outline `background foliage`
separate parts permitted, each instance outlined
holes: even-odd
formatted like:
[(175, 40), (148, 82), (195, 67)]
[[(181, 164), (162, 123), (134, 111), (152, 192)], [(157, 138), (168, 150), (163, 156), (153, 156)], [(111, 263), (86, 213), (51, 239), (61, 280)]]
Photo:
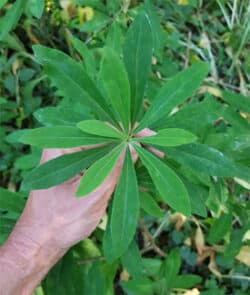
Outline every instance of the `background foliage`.
[[(163, 125), (188, 130), (201, 138), (201, 142), (218, 150), (235, 162), (233, 166), (211, 148), (205, 154), (201, 146), (191, 147), (189, 151), (180, 147), (166, 149), (169, 164), (180, 175), (188, 190), (195, 214), (188, 218), (170, 209), (161, 202), (145, 170), (140, 168), (139, 186), (146, 188), (140, 196), (142, 209), (135, 239), (143, 258), (138, 255), (138, 250), (134, 242), (120, 260), (109, 264), (103, 256), (102, 241), (107, 217), (91, 237), (72, 248), (68, 253), (50, 272), (36, 293), (41, 294), (193, 294), (248, 294), (249, 282), (249, 182), (250, 150), (249, 117), (250, 109), (249, 92), (250, 62), (249, 57), (250, 1), (200, 1), (196, 0), (158, 1), (76, 1), (12, 1), (0, 0), (0, 92), (1, 123), (0, 162), (1, 183), (0, 196), (0, 241), (4, 242), (15, 223), (25, 203), (26, 194), (20, 187), (21, 180), (39, 163), (41, 150), (34, 147), (30, 149), (18, 142), (25, 129), (46, 126), (73, 124), (91, 116), (90, 112), (74, 97), (65, 99), (49, 80), (43, 70), (35, 60), (32, 49), (33, 44), (40, 44), (63, 51), (79, 61), (94, 80), (97, 76), (101, 55), (101, 49), (105, 44), (121, 54), (123, 40), (129, 25), (139, 11), (146, 10), (150, 17), (154, 33), (154, 55), (152, 61), (152, 68), (144, 102), (145, 110), (152, 102), (158, 88), (181, 70), (200, 60), (207, 61), (210, 66), (210, 73), (197, 93), (173, 111), (172, 115), (157, 123), (158, 129)], [(71, 34), (83, 41), (85, 45), (77, 53), (77, 40), (72, 39)]]

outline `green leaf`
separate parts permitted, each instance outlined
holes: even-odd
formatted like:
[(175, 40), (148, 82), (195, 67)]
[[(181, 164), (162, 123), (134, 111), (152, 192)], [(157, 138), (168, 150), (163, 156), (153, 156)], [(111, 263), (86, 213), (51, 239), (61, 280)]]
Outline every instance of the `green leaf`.
[[(79, 27), (77, 24), (77, 28), (78, 28), (80, 32), (91, 33), (97, 34), (95, 33), (100, 32), (106, 27), (108, 27), (110, 21), (110, 17), (108, 14), (100, 12), (99, 10), (106, 10), (106, 8), (104, 5), (100, 5), (102, 6), (94, 10), (94, 16), (91, 20), (87, 21), (84, 21)], [(78, 0), (74, 0), (74, 2), (79, 2), (76, 4), (80, 5), (83, 5), (83, 2)], [(91, 6), (96, 4), (93, 3), (97, 3), (97, 1), (93, 2), (89, 2), (90, 7)], [(86, 4), (88, 3), (86, 2), (85, 2)]]
[(194, 143), (175, 148), (161, 148), (167, 155), (183, 165), (187, 166), (196, 171), (203, 173), (207, 175), (216, 176), (232, 177), (241, 175), (246, 177), (249, 172), (247, 167), (239, 167), (239, 164), (237, 165), (218, 150), (208, 146), (204, 144), (197, 143)]
[(197, 137), (190, 132), (182, 129), (174, 128), (167, 128), (169, 129), (158, 130), (157, 134), (146, 137), (134, 138), (135, 139), (132, 139), (145, 144), (150, 144), (160, 146), (176, 146), (185, 144), (193, 142), (197, 140)]
[(0, 215), (0, 245), (4, 243), (7, 239), (9, 235), (12, 231), (16, 223), (16, 219), (20, 216), (16, 216), (16, 218), (15, 219), (11, 218), (7, 218), (8, 214), (4, 214), (6, 215)]
[(111, 217), (111, 235), (113, 244), (113, 248), (114, 256), (118, 258), (120, 256), (125, 252), (132, 240), (136, 230), (137, 225), (137, 221), (139, 214), (139, 201), (137, 181), (133, 163), (131, 157), (129, 149), (127, 149), (126, 154), (124, 161), (122, 170), (116, 190), (114, 196)]
[(249, 113), (250, 115), (250, 98), (237, 93), (232, 92), (228, 91), (223, 91), (222, 94), (222, 99), (224, 100), (230, 105), (238, 110)]
[(105, 147), (88, 150), (66, 154), (51, 160), (39, 166), (27, 175), (22, 184), (22, 189), (27, 191), (30, 190), (41, 189), (45, 189), (59, 184), (71, 178), (77, 174), (90, 166), (93, 162), (97, 160), (103, 156), (111, 149), (111, 145)]
[(153, 41), (152, 40), (152, 34), (151, 27), (149, 21), (148, 15), (143, 12), (138, 15), (130, 27), (126, 35), (124, 45), (123, 51), (124, 59), (125, 66), (128, 74), (131, 90), (131, 103), (132, 121), (135, 121), (140, 110), (142, 106), (143, 99), (146, 86), (151, 65)]
[(244, 243), (244, 236), (249, 229), (249, 227), (248, 225), (238, 229), (234, 229), (231, 233), (231, 235), (229, 245), (228, 243), (224, 252), (224, 256), (228, 258), (235, 258), (235, 256), (239, 253), (243, 243)]
[(188, 274), (183, 274), (185, 275), (180, 275), (176, 277), (175, 278), (173, 283), (173, 287), (175, 288), (182, 289), (188, 289), (193, 287), (201, 283), (202, 279), (200, 276), (196, 275)]
[(105, 43), (107, 47), (112, 48), (117, 54), (121, 54), (122, 52), (122, 38), (123, 40), (122, 32), (120, 26), (118, 22), (113, 22), (113, 23), (110, 28), (107, 36), (106, 43)]
[(75, 126), (77, 122), (78, 122), (84, 119), (86, 120), (91, 118), (91, 116), (88, 110), (80, 109), (82, 110), (78, 112), (71, 109), (73, 108), (66, 107), (62, 106), (64, 107), (48, 107), (39, 109), (33, 114), (36, 119), (37, 120), (42, 124), (46, 126), (57, 126), (62, 125), (71, 126)]
[(250, 147), (250, 133), (244, 132), (244, 131), (239, 134), (233, 134), (229, 131), (226, 133), (210, 133), (206, 138), (206, 144), (219, 149), (222, 150), (228, 154), (232, 154), (233, 152), (238, 153), (239, 153)]
[(91, 166), (90, 167), (81, 179), (76, 193), (76, 197), (83, 197), (87, 195), (93, 191), (100, 185), (102, 184), (105, 179), (109, 174), (112, 170), (118, 159), (125, 145), (121, 144), (105, 156), (97, 161)]
[[(161, 24), (161, 21), (158, 15), (158, 9), (155, 5), (154, 6), (152, 1), (148, 0), (144, 1), (144, 8), (149, 18), (149, 21), (151, 28), (153, 40), (153, 45), (154, 53), (158, 58), (159, 56), (157, 55), (162, 55), (162, 51), (166, 43), (166, 36), (168, 33), (166, 32)], [(161, 58), (167, 58), (165, 57), (161, 56), (163, 57)]]
[(139, 280), (138, 279), (134, 280), (130, 280), (126, 282), (124, 280), (121, 284), (124, 290), (125, 289), (127, 292), (127, 294), (146, 295), (150, 295), (155, 294), (154, 291), (154, 283), (150, 280), (148, 278), (144, 278)]
[(183, 182), (187, 189), (190, 197), (191, 209), (192, 214), (196, 214), (203, 217), (207, 217), (206, 205), (206, 201), (208, 197), (208, 190), (204, 187), (195, 183), (195, 184), (188, 181), (183, 181)]
[(106, 295), (107, 293), (105, 292), (106, 286), (106, 279), (107, 279), (104, 274), (101, 267), (100, 262), (101, 261), (97, 260), (92, 263), (91, 262), (90, 268), (87, 275), (84, 287), (84, 291), (80, 294), (84, 294), (95, 295), (95, 294), (102, 295)]
[(231, 227), (232, 221), (232, 214), (231, 212), (229, 213), (222, 213), (220, 217), (214, 221), (209, 232), (208, 239), (209, 243), (212, 244), (216, 243), (222, 240), (229, 231)]
[(42, 148), (69, 148), (83, 146), (93, 145), (101, 143), (106, 143), (111, 141), (111, 139), (103, 137), (98, 137), (87, 134), (75, 127), (69, 126), (55, 126), (51, 127), (44, 127), (28, 130), (21, 137), (18, 141), (23, 143), (41, 147)]
[(53, 295), (57, 294), (64, 295), (73, 295), (86, 294), (84, 291), (84, 275), (82, 266), (76, 264), (76, 263), (73, 251), (71, 250), (52, 268), (45, 278), (42, 283), (44, 294), (49, 295)]
[(240, 129), (240, 132), (249, 132), (249, 122), (244, 118), (240, 115), (240, 113), (235, 111), (232, 107), (227, 107), (229, 108), (226, 108), (223, 114), (223, 116), (224, 120), (230, 123), (230, 124), (236, 132), (237, 134)]
[(110, 207), (109, 205), (108, 212), (109, 219), (108, 217), (108, 219), (106, 228), (104, 234), (102, 247), (103, 249), (104, 256), (108, 264), (109, 262), (109, 264), (113, 263), (116, 258), (115, 256), (114, 258), (113, 244), (112, 237), (111, 237), (110, 218), (112, 210), (112, 202)]
[(22, 195), (18, 193), (12, 192), (6, 189), (0, 187), (0, 209), (18, 213), (21, 213), (24, 207), (25, 203), (25, 201)]
[(62, 52), (55, 49), (48, 48), (40, 45), (34, 45), (33, 48), (36, 58), (44, 67), (45, 72), (49, 77), (52, 81), (56, 87), (62, 91), (66, 97), (76, 97), (80, 100), (86, 105), (92, 108), (93, 111), (99, 118), (113, 121), (113, 117), (109, 112), (109, 108), (107, 104), (99, 91), (84, 69), (82, 65), (78, 63), (67, 55)]
[(101, 65), (100, 73), (104, 88), (107, 95), (109, 99), (115, 113), (117, 117), (122, 123), (126, 131), (128, 131), (130, 118), (130, 88), (127, 74), (123, 64), (121, 60), (117, 54), (111, 49), (106, 47), (104, 50), (103, 57)]
[(42, 0), (29, 0), (29, 9), (31, 13), (34, 17), (39, 18), (37, 19), (41, 18), (44, 8), (44, 2), (46, 1)]
[(0, 41), (4, 40), (8, 34), (17, 24), (22, 14), (26, 3), (22, 0), (16, 0), (14, 4), (11, 6), (3, 17), (1, 17), (0, 22)]
[[(203, 135), (205, 132), (207, 135), (207, 130), (217, 119), (223, 115), (223, 110), (225, 109), (225, 105), (217, 102), (211, 97), (209, 97), (200, 102), (185, 104), (178, 111), (172, 115), (164, 118), (157, 123), (156, 129), (170, 128), (174, 127), (175, 128), (180, 128), (188, 130), (198, 135)], [(199, 124), (196, 123), (199, 122)]]
[(123, 137), (122, 133), (121, 133), (116, 129), (113, 128), (101, 121), (95, 120), (86, 120), (78, 123), (77, 126), (78, 128), (87, 133), (90, 134), (101, 136), (114, 138), (118, 138), (122, 139)]
[(37, 166), (41, 158), (41, 150), (38, 148), (34, 148), (32, 152), (28, 154), (24, 154), (24, 155), (19, 157), (15, 160), (14, 167), (17, 169), (24, 170), (28, 170), (32, 169)]
[(143, 267), (142, 260), (141, 256), (140, 251), (137, 244), (133, 239), (125, 253), (123, 255), (122, 254), (121, 261), (123, 265), (130, 275), (131, 276), (136, 279), (138, 279), (142, 278), (143, 274)]
[(156, 218), (162, 218), (164, 215), (161, 209), (158, 205), (154, 198), (147, 193), (145, 192), (140, 192), (140, 204), (142, 209), (150, 215)]
[(171, 251), (163, 263), (161, 271), (162, 277), (166, 278), (165, 279), (166, 287), (168, 288), (172, 288), (174, 284), (174, 282), (177, 276), (180, 269), (181, 264), (181, 260), (179, 251), (177, 248), (172, 250)]
[(71, 34), (70, 39), (74, 47), (80, 55), (82, 58), (87, 72), (93, 79), (96, 73), (96, 65), (94, 56), (90, 50), (87, 47), (81, 40), (72, 35)]
[(177, 175), (176, 175), (172, 169), (171, 169), (159, 159), (150, 152), (134, 144), (134, 147), (140, 158), (143, 164), (147, 169), (161, 197), (167, 204), (175, 210), (189, 217), (191, 213), (191, 208), (189, 196), (187, 191), (184, 185)]
[(0, 0), (0, 9), (6, 4), (8, 0)]
[(189, 97), (192, 96), (195, 91), (200, 85), (208, 73), (209, 69), (209, 64), (202, 62), (196, 62), (195, 64), (179, 73), (169, 80), (166, 85), (162, 87), (154, 100), (152, 104), (144, 116), (141, 122), (137, 128), (136, 127), (135, 133), (145, 127), (149, 127), (153, 129), (157, 124), (159, 122), (167, 116), (175, 106), (179, 104)]
[(143, 263), (145, 274), (147, 274), (147, 276), (154, 277), (158, 276), (160, 272), (162, 264), (162, 260), (161, 260), (157, 258), (143, 258)]

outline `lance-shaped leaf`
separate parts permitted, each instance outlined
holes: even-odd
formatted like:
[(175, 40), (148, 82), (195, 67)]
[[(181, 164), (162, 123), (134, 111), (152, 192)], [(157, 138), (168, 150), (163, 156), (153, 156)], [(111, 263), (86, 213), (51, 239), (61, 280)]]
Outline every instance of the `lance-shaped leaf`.
[(195, 64), (179, 73), (169, 80), (160, 90), (149, 109), (144, 116), (141, 122), (134, 132), (136, 132), (146, 127), (150, 127), (154, 129), (154, 126), (165, 117), (169, 114), (174, 107), (179, 104), (192, 95), (195, 91), (200, 85), (208, 73), (209, 69), (209, 64), (202, 62), (196, 62)]
[(105, 155), (105, 154), (113, 147), (109, 145), (104, 147), (72, 153), (63, 155), (45, 163), (39, 166), (29, 173), (24, 180), (22, 184), (22, 189), (27, 191), (31, 190), (40, 189), (45, 189), (59, 184), (71, 178), (82, 171), (87, 168), (95, 161), (96, 161)]
[(161, 146), (177, 146), (189, 143), (196, 141), (197, 137), (190, 132), (182, 129), (174, 128), (170, 128), (166, 129), (158, 130), (157, 134), (151, 136), (138, 138), (134, 139), (137, 141), (145, 144), (149, 144)]
[(92, 118), (88, 110), (84, 110), (84, 109), (78, 112), (69, 107), (59, 106), (61, 107), (47, 107), (39, 109), (33, 113), (33, 115), (36, 119), (38, 121), (43, 125), (48, 126), (59, 126), (63, 125), (68, 126), (75, 126), (77, 122), (78, 122), (84, 119), (90, 119)]
[(139, 211), (139, 201), (137, 181), (135, 172), (134, 165), (131, 158), (130, 152), (127, 148), (125, 159), (123, 165), (123, 166), (118, 185), (116, 189), (113, 201), (112, 211), (111, 216), (111, 235), (113, 244), (113, 248), (114, 256), (118, 258), (120, 256), (125, 252), (132, 240), (136, 230), (137, 222)]
[(25, 205), (25, 200), (21, 194), (19, 193), (13, 192), (8, 190), (1, 187), (0, 188), (0, 209), (18, 213), (21, 213)]
[(204, 144), (196, 143), (192, 143), (181, 147), (171, 148), (159, 148), (172, 158), (176, 160), (180, 163), (191, 168), (192, 169), (207, 175), (223, 177), (232, 177), (236, 176), (241, 177), (244, 179), (248, 179), (250, 174), (250, 170), (248, 167), (235, 163), (227, 157), (220, 151)]
[(123, 265), (130, 275), (134, 278), (139, 279), (143, 277), (143, 264), (141, 256), (140, 251), (137, 244), (135, 240), (132, 240), (132, 241), (129, 246), (125, 253), (122, 255), (121, 260), (121, 261)]
[(229, 232), (232, 225), (232, 212), (228, 212), (230, 213), (222, 213), (220, 217), (219, 218), (215, 220), (210, 229), (208, 236), (208, 241), (210, 244), (214, 244), (217, 243), (223, 239), (228, 232)]
[(222, 98), (230, 105), (234, 108), (235, 108), (244, 112), (246, 112), (250, 114), (250, 98), (237, 93), (232, 92), (228, 91), (223, 91), (222, 94)]
[(83, 132), (77, 128), (72, 126), (55, 126), (51, 127), (44, 127), (28, 130), (20, 137), (19, 142), (43, 148), (68, 148), (93, 145), (101, 143), (106, 143), (111, 141), (111, 138), (100, 137), (87, 134)]
[(93, 191), (100, 185), (102, 184), (105, 179), (109, 174), (112, 170), (118, 159), (125, 145), (121, 144), (105, 156), (100, 159), (93, 164), (87, 171), (81, 179), (76, 194), (77, 197), (83, 197), (87, 195)]
[(70, 38), (74, 47), (78, 53), (79, 53), (83, 60), (83, 62), (88, 73), (92, 78), (95, 76), (96, 72), (96, 68), (95, 59), (93, 54), (81, 40), (71, 35)]
[(29, 9), (32, 15), (37, 18), (39, 19), (42, 16), (44, 8), (45, 0), (30, 0), (29, 3)]
[(138, 113), (142, 106), (143, 98), (145, 89), (147, 82), (150, 69), (151, 65), (152, 53), (152, 49), (153, 45), (151, 27), (149, 21), (149, 17), (143, 12), (138, 15), (130, 27), (128, 31), (125, 39), (123, 51), (124, 59), (125, 66), (128, 74), (130, 84), (131, 92), (131, 103), (132, 121), (135, 121)]
[(44, 46), (36, 45), (33, 48), (37, 61), (42, 64), (46, 73), (57, 88), (67, 97), (75, 97), (80, 100), (81, 100), (87, 105), (91, 107), (93, 111), (98, 117), (109, 120), (112, 120), (112, 116), (110, 112), (109, 113), (109, 108), (102, 95), (86, 72), (83, 66), (62, 52), (55, 49), (48, 48)]
[(141, 208), (146, 212), (152, 216), (157, 218), (161, 218), (164, 216), (163, 212), (156, 202), (153, 197), (146, 192), (140, 192), (140, 200)]
[(22, 0), (17, 0), (0, 20), (0, 41), (4, 40), (5, 38), (8, 34), (17, 24), (22, 14), (26, 3)]
[(110, 218), (112, 210), (112, 201), (108, 209), (108, 219), (104, 234), (103, 239), (103, 245), (102, 243), (103, 253), (104, 255), (106, 260), (109, 264), (113, 263), (116, 258), (115, 256), (114, 258), (113, 243), (111, 235), (110, 222)]
[(123, 34), (121, 28), (121, 26), (118, 21), (114, 21), (112, 25), (110, 27), (108, 32), (107, 37), (105, 42), (108, 47), (113, 49), (116, 53), (120, 55), (122, 52)]
[(178, 176), (174, 173), (175, 172), (171, 169), (159, 159), (150, 152), (136, 145), (133, 145), (140, 158), (143, 164), (147, 169), (161, 197), (167, 204), (175, 210), (187, 216), (191, 215), (191, 208), (189, 196), (187, 191), (184, 185)]
[(165, 283), (167, 288), (169, 288), (173, 287), (175, 279), (177, 276), (181, 266), (181, 259), (180, 254), (178, 248), (172, 249), (165, 261), (163, 262), (161, 270), (162, 275), (165, 279)]
[(109, 48), (105, 48), (104, 50), (100, 73), (105, 91), (109, 99), (114, 111), (118, 118), (122, 123), (126, 131), (127, 131), (129, 127), (130, 115), (130, 88), (127, 73), (123, 64), (121, 60), (117, 54), (113, 50)]
[(210, 229), (209, 235), (208, 236), (208, 240), (210, 244), (216, 243), (222, 240), (229, 231), (232, 225), (232, 213), (230, 212), (228, 213), (223, 213), (219, 218), (215, 220)]
[(195, 286), (196, 285), (200, 284), (202, 282), (202, 278), (200, 276), (191, 274), (185, 274), (183, 275), (179, 275), (175, 277), (171, 284), (172, 286), (172, 288), (185, 289), (189, 289)]
[(120, 139), (124, 137), (120, 131), (116, 129), (115, 129), (101, 121), (95, 120), (84, 120), (86, 121), (82, 121), (77, 124), (77, 127), (86, 133), (95, 135), (108, 137), (113, 138), (120, 138)]

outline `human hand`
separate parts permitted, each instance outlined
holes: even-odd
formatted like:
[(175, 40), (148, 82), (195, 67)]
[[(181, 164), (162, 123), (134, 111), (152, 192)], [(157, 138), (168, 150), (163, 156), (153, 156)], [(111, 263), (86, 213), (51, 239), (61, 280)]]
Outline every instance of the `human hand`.
[[(119, 177), (120, 172), (125, 154), (123, 150), (113, 169), (101, 185), (93, 192), (83, 198), (78, 199), (74, 197), (81, 175), (77, 175), (73, 178), (62, 184), (43, 190), (36, 190), (31, 192), (24, 210), (14, 229), (6, 243), (0, 250), (0, 262), (5, 263), (5, 273), (7, 278), (10, 274), (15, 274), (15, 282), (7, 282), (7, 289), (11, 291), (5, 294), (16, 294), (17, 290), (22, 295), (30, 294), (49, 270), (65, 253), (74, 244), (90, 235), (92, 231), (96, 228), (107, 207), (108, 201), (114, 190)], [(80, 148), (74, 149), (52, 149), (44, 150), (41, 159), (41, 164), (66, 153), (78, 152)], [(148, 129), (145, 129), (136, 135), (138, 137), (154, 135), (154, 132)], [(134, 150), (131, 150), (133, 161), (138, 160)], [(156, 149), (150, 150), (161, 157), (163, 156)]]
[[(87, 196), (80, 198), (75, 198), (75, 193), (82, 175), (80, 174), (62, 184), (43, 190), (36, 190), (31, 193), (27, 203), (23, 216), (23, 220), (28, 224), (33, 223), (33, 227), (42, 228), (46, 228), (48, 233), (53, 240), (56, 247), (67, 249), (79, 241), (89, 236), (98, 224), (106, 209), (110, 197), (114, 189), (119, 176), (124, 156), (124, 151), (120, 156), (111, 173), (100, 186)], [(79, 151), (79, 149), (48, 149), (43, 151), (41, 163), (46, 162), (54, 158), (64, 154)], [(38, 239), (33, 232), (32, 238)]]
[[(65, 253), (70, 247), (79, 241), (90, 235), (98, 224), (106, 209), (108, 201), (114, 189), (119, 176), (125, 152), (122, 152), (113, 169), (103, 183), (94, 191), (87, 196), (83, 198), (78, 199), (74, 197), (81, 175), (77, 175), (73, 178), (64, 183), (45, 190), (36, 190), (31, 192), (23, 212), (15, 227), (7, 241), (0, 250), (0, 262), (4, 267), (4, 271), (1, 275), (0, 280), (0, 294), (10, 295), (15, 294), (26, 295), (31, 293), (50, 269)], [(52, 149), (44, 150), (41, 159), (41, 164), (66, 153), (78, 152), (80, 148), (75, 149)]]

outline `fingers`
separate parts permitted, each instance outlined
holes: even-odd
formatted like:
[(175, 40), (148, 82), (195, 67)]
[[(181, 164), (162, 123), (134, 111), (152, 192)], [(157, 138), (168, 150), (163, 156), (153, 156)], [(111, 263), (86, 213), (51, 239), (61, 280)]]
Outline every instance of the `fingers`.
[(139, 138), (140, 137), (144, 137), (151, 136), (156, 134), (158, 133), (148, 128), (144, 128), (144, 129), (140, 131), (136, 134), (135, 133), (135, 137)]
[(58, 157), (64, 155), (64, 154), (68, 154), (78, 152), (80, 151), (92, 149), (100, 147), (107, 145), (107, 143), (100, 143), (102, 144), (97, 144), (88, 146), (76, 147), (77, 148), (59, 149), (45, 149), (43, 150), (41, 158), (40, 163), (41, 164)]
[[(116, 132), (121, 133), (121, 131), (109, 122), (107, 121), (105, 121), (105, 124), (115, 130)], [(119, 124), (120, 126), (120, 123)]]
[(119, 179), (120, 174), (125, 156), (126, 149), (124, 148), (122, 152), (112, 170), (108, 176), (105, 179), (102, 184), (99, 185), (95, 190), (85, 197), (83, 198), (92, 200), (93, 203), (97, 202), (104, 197), (108, 200), (111, 196)]
[(165, 153), (164, 153), (157, 149), (150, 146), (146, 146), (146, 150), (147, 149), (153, 153), (157, 156), (162, 159), (165, 157)]
[[(153, 136), (154, 135), (158, 133), (148, 128), (144, 128), (144, 129), (137, 133), (137, 134), (134, 136), (138, 138), (143, 137)], [(165, 154), (159, 150), (150, 146), (147, 146), (146, 144), (146, 149), (150, 150), (153, 153), (160, 158), (164, 158), (165, 156)]]
[(40, 164), (44, 163), (58, 157), (63, 155), (66, 154), (77, 152), (82, 150), (81, 147), (76, 147), (78, 148), (62, 149), (45, 149), (43, 150), (40, 162)]
[[(133, 163), (135, 164), (138, 159), (138, 156), (133, 146), (133, 145), (130, 144), (129, 147)], [(139, 146), (141, 146), (141, 144), (137, 142), (133, 143), (136, 144)]]
[(44, 149), (42, 153), (41, 160), (40, 159), (40, 164), (44, 163), (48, 161), (58, 157), (62, 154), (62, 150), (60, 149)]

